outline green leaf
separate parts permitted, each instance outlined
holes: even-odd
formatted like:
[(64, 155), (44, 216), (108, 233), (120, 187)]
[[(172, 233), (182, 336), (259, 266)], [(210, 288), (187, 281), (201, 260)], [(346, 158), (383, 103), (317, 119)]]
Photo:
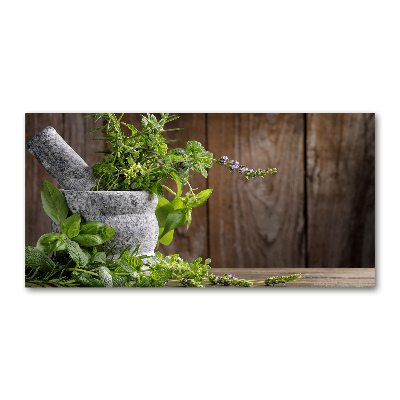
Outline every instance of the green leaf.
[(41, 191), (41, 197), (43, 208), (46, 213), (55, 223), (59, 225), (67, 218), (68, 212), (68, 205), (64, 196), (61, 191), (49, 182), (45, 180), (43, 183)]
[(100, 222), (88, 222), (80, 225), (80, 230), (79, 235), (75, 236), (73, 240), (78, 243), (82, 246), (90, 247), (95, 246), (102, 244), (111, 238), (115, 234), (116, 230)]
[[(174, 233), (174, 230), (171, 230), (168, 232), (159, 239), (159, 243), (160, 243), (164, 245), (168, 245), (172, 242)], [(160, 229), (159, 235), (161, 236), (164, 229), (162, 229), (161, 231)]]
[(55, 263), (45, 254), (41, 251), (36, 248), (29, 246), (25, 246), (25, 267), (34, 269), (39, 268), (45, 271), (52, 271), (55, 267)]
[(90, 262), (93, 262), (106, 263), (106, 253), (104, 252), (98, 252), (93, 255), (92, 256)]
[(83, 267), (87, 265), (90, 259), (90, 253), (81, 249), (79, 245), (75, 242), (71, 240), (64, 234), (62, 234), (62, 238), (67, 248), (69, 254), (71, 258), (75, 261), (78, 266), (82, 266)]
[[(116, 272), (118, 268), (122, 268), (123, 271), (129, 273), (131, 279), (135, 279), (138, 277), (138, 273), (134, 268), (130, 266), (126, 260), (125, 259), (122, 263), (121, 261), (121, 267), (116, 268)], [(140, 269), (143, 264), (144, 263), (142, 263), (139, 268)]]
[(36, 248), (40, 251), (46, 254), (53, 253), (51, 252), (65, 250), (66, 248), (61, 236), (59, 233), (47, 233), (49, 234), (42, 235), (39, 239), (37, 243)]
[(98, 272), (100, 280), (105, 287), (113, 287), (113, 281), (110, 271), (107, 267), (99, 267)]
[(192, 210), (193, 209), (190, 208), (186, 209), (186, 215), (187, 225), (187, 229), (188, 229), (192, 221), (192, 217), (191, 212), (192, 214)]
[(210, 196), (212, 192), (212, 189), (207, 189), (200, 192), (194, 197), (190, 199), (189, 204), (192, 208), (195, 208), (200, 206), (204, 204)]
[(89, 274), (88, 273), (73, 271), (72, 274), (72, 278), (80, 285), (78, 286), (89, 287), (104, 287), (104, 286), (100, 280), (95, 278)]
[(76, 213), (69, 217), (62, 223), (60, 227), (61, 229), (61, 233), (65, 234), (66, 235), (70, 238), (72, 238), (78, 235), (80, 231), (81, 216), (80, 215)]
[(151, 191), (156, 194), (158, 198), (162, 198), (163, 196), (163, 190), (162, 186), (159, 182), (155, 182), (150, 188)]
[(168, 232), (174, 229), (183, 225), (186, 221), (186, 214), (185, 210), (181, 208), (182, 209), (175, 210), (169, 214), (166, 220), (164, 229), (160, 238), (161, 239)]
[(170, 204), (173, 206), (174, 210), (177, 210), (184, 207), (183, 200), (182, 202), (181, 198), (174, 198), (171, 202)]
[(158, 222), (159, 228), (164, 228), (166, 220), (170, 212), (174, 211), (174, 208), (168, 200), (164, 198), (159, 198), (158, 200), (158, 204), (155, 212)]
[(91, 247), (96, 246), (102, 244), (102, 239), (98, 236), (97, 235), (79, 234), (80, 235), (74, 237), (72, 240), (79, 244), (81, 246), (87, 247)]

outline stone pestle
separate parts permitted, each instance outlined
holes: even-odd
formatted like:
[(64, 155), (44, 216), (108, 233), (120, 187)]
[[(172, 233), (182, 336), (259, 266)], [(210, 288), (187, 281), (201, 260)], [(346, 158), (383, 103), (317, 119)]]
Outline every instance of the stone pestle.
[(64, 140), (56, 131), (53, 127), (48, 126), (31, 139), (26, 145), (26, 149), (33, 155), (59, 185), (65, 190), (88, 191), (98, 182), (91, 168), (85, 162)]

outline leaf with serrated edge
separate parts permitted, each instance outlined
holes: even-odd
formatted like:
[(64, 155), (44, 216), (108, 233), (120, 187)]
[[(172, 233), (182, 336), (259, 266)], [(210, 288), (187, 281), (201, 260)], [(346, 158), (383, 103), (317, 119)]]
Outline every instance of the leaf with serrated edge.
[(87, 251), (83, 251), (77, 243), (71, 240), (64, 234), (62, 234), (62, 238), (67, 248), (68, 252), (72, 259), (76, 262), (78, 266), (82, 266), (83, 267), (87, 265), (90, 259), (90, 255)]
[(113, 287), (113, 280), (109, 270), (107, 267), (99, 267), (98, 270), (100, 280), (106, 288), (107, 287)]

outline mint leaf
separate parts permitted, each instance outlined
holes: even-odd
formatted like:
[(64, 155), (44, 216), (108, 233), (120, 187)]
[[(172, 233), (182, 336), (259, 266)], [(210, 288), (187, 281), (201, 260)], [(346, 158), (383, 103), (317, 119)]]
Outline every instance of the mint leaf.
[(81, 249), (79, 245), (75, 242), (71, 240), (64, 234), (61, 234), (62, 238), (64, 243), (65, 243), (66, 247), (71, 258), (75, 261), (78, 266), (82, 266), (83, 267), (87, 265), (90, 259), (90, 253)]
[(98, 270), (99, 277), (101, 282), (104, 286), (105, 287), (113, 287), (113, 281), (110, 271), (107, 267), (99, 267)]
[(45, 180), (43, 183), (41, 191), (41, 197), (43, 208), (46, 213), (53, 221), (59, 225), (67, 218), (68, 212), (68, 205), (64, 196), (61, 191), (49, 182)]

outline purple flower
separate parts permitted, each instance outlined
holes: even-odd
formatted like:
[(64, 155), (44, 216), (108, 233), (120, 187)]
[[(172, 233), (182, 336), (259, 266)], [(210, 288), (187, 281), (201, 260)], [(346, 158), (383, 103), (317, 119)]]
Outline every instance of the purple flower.
[(168, 285), (168, 281), (165, 281), (164, 284), (165, 286)]
[(186, 284), (188, 282), (188, 278), (187, 277), (184, 281)]
[(239, 165), (238, 161), (234, 161), (236, 162), (234, 164), (232, 160), (231, 166), (232, 170), (231, 172), (234, 172), (235, 169), (239, 167)]
[(228, 160), (228, 157), (226, 156), (222, 156), (221, 159)]

